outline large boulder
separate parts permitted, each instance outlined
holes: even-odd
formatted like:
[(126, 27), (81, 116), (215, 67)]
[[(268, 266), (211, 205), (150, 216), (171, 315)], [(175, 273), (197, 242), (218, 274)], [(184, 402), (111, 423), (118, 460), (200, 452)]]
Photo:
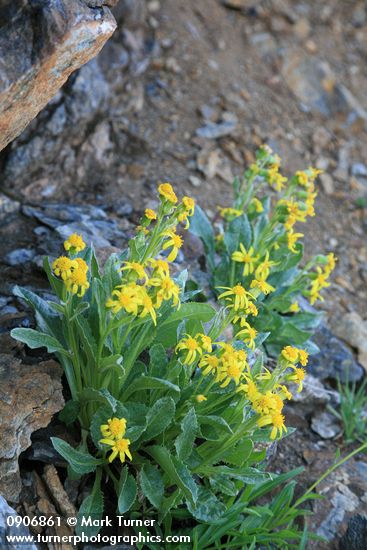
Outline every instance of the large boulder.
[(116, 28), (116, 22), (107, 5), (114, 5), (113, 0), (95, 2), (78, 0), (3, 0), (0, 5), (0, 150), (20, 134), (29, 123), (54, 96), (72, 72), (83, 65), (97, 54)]

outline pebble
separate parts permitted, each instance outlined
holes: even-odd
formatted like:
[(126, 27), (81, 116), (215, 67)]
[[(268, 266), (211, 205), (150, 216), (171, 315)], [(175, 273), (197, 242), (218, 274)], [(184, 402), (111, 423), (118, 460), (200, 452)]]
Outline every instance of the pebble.
[(325, 173), (320, 175), (320, 181), (323, 189), (327, 195), (331, 195), (334, 193), (335, 189), (333, 179), (329, 174)]
[(208, 139), (216, 139), (233, 133), (237, 126), (237, 118), (233, 116), (232, 120), (225, 120), (217, 123), (209, 122), (204, 126), (201, 127), (196, 130), (196, 135), (203, 138)]

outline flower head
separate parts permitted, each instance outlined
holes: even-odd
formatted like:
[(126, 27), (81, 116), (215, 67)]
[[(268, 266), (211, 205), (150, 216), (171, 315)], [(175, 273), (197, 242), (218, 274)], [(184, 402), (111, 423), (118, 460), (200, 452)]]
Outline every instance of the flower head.
[(144, 215), (148, 220), (152, 221), (157, 219), (157, 215), (155, 211), (151, 209), (147, 208), (148, 209), (145, 209)]
[(193, 363), (202, 355), (203, 349), (198, 337), (194, 338), (188, 334), (187, 337), (180, 340), (175, 349), (176, 353), (180, 351), (187, 352), (185, 356), (182, 361), (183, 364), (191, 365)]
[(130, 440), (125, 438), (115, 440), (108, 438), (100, 439), (100, 443), (111, 446), (111, 454), (108, 459), (110, 463), (118, 456), (119, 456), (121, 463), (124, 463), (126, 456), (132, 461), (132, 456), (130, 450), (129, 451)]
[(158, 190), (160, 196), (167, 200), (169, 202), (175, 205), (178, 201), (177, 197), (170, 183), (163, 183), (159, 185)]
[(177, 256), (179, 250), (182, 246), (183, 244), (183, 240), (181, 236), (172, 231), (170, 231), (165, 234), (169, 237), (164, 243), (161, 250), (165, 250), (169, 248), (172, 248), (167, 258), (168, 262), (171, 262), (175, 260)]
[(131, 273), (133, 276), (133, 280), (139, 279), (143, 279), (147, 282), (148, 277), (145, 271), (144, 267), (141, 263), (133, 261), (132, 262), (128, 261), (125, 261), (123, 265), (124, 266), (120, 268), (120, 271), (128, 271), (130, 275)]
[(207, 397), (203, 396), (205, 395), (200, 394), (196, 396), (196, 401), (199, 403), (203, 402), (207, 400)]
[(270, 435), (271, 439), (275, 439), (278, 435), (282, 436), (283, 432), (288, 432), (284, 422), (285, 418), (281, 412), (275, 410), (270, 413), (260, 417), (258, 421), (258, 426), (261, 427), (271, 424), (273, 427)]
[(243, 275), (245, 276), (249, 274), (253, 273), (258, 257), (254, 255), (254, 249), (252, 246), (247, 250), (241, 242), (240, 245), (240, 250), (232, 253), (232, 260), (236, 262), (244, 263)]
[(114, 417), (107, 420), (107, 424), (101, 425), (100, 428), (103, 437), (111, 439), (121, 439), (125, 435), (126, 429), (126, 418), (118, 418)]
[(80, 269), (76, 268), (78, 269), (73, 269), (69, 277), (65, 281), (66, 289), (73, 294), (77, 294), (78, 297), (82, 297), (85, 293), (88, 288), (89, 288), (90, 284), (87, 278), (87, 273), (84, 269)]
[(85, 249), (86, 245), (81, 235), (76, 234), (78, 233), (74, 233), (69, 236), (69, 237), (64, 243), (64, 247), (66, 251), (70, 252), (71, 254), (75, 254), (80, 252)]
[(270, 293), (271, 292), (275, 291), (275, 288), (268, 283), (266, 281), (257, 279), (253, 279), (251, 282), (250, 287), (259, 289), (262, 293), (266, 295)]
[(218, 299), (224, 299), (230, 302), (229, 307), (234, 309), (234, 311), (242, 310), (246, 309), (249, 305), (249, 301), (248, 296), (252, 297), (252, 295), (247, 291), (245, 289), (241, 284), (238, 284), (233, 287), (218, 287), (226, 291), (218, 296)]
[(61, 256), (55, 260), (52, 264), (52, 268), (56, 276), (61, 277), (64, 281), (71, 276), (73, 269), (78, 269), (78, 264), (76, 260), (72, 260), (65, 256)]

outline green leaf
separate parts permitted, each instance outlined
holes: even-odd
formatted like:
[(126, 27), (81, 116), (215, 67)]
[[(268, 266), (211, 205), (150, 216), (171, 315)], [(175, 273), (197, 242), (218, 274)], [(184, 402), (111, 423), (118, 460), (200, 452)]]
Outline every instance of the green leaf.
[(224, 241), (229, 257), (234, 252), (238, 250), (241, 242), (247, 250), (251, 245), (252, 237), (252, 233), (250, 224), (246, 215), (243, 214), (230, 222), (224, 236)]
[(172, 421), (174, 417), (175, 411), (175, 403), (171, 397), (163, 397), (154, 403), (154, 404), (149, 410), (147, 416), (147, 425), (144, 436), (144, 440), (152, 439), (164, 431), (167, 427)]
[(140, 483), (141, 489), (143, 493), (148, 499), (151, 503), (154, 506), (158, 509), (160, 509), (162, 503), (164, 492), (164, 486), (163, 479), (158, 469), (151, 464), (147, 462), (143, 467), (140, 473)]
[(204, 487), (200, 486), (198, 490), (198, 495), (197, 504), (193, 505), (189, 500), (187, 504), (188, 509), (195, 519), (207, 523), (211, 523), (216, 521), (221, 518), (226, 511), (226, 506), (221, 502), (217, 498), (210, 490)]
[(68, 462), (75, 473), (80, 474), (86, 474), (95, 471), (97, 466), (104, 463), (106, 461), (103, 459), (97, 459), (88, 453), (83, 451), (79, 451), (70, 446), (67, 442), (59, 438), (53, 437), (51, 439), (53, 446), (58, 453)]
[(189, 302), (181, 305), (180, 309), (175, 311), (159, 325), (159, 330), (155, 342), (160, 343), (167, 349), (174, 346), (177, 340), (177, 329), (181, 321), (186, 320), (186, 326), (188, 322), (192, 320), (204, 322), (210, 321), (216, 312), (208, 303)]
[(136, 482), (133, 476), (129, 474), (126, 466), (122, 469), (121, 473), (119, 485), (118, 504), (118, 510), (120, 514), (124, 514), (130, 509), (134, 502), (136, 498), (137, 490)]
[(214, 233), (212, 225), (210, 221), (200, 206), (196, 205), (194, 214), (190, 220), (190, 232), (200, 237), (204, 245), (205, 250), (207, 254), (207, 258), (210, 269), (214, 267), (215, 242)]
[[(76, 529), (76, 534), (81, 535), (83, 534), (88, 537), (96, 536), (101, 528), (99, 523), (102, 517), (104, 509), (103, 496), (100, 488), (99, 483), (93, 487), (92, 493), (85, 498), (81, 505), (77, 515), (78, 521)], [(81, 525), (84, 517), (84, 523), (91, 521), (91, 523), (96, 522), (96, 525)]]
[(189, 457), (192, 452), (195, 440), (198, 430), (198, 423), (194, 407), (193, 409), (192, 407), (188, 412), (184, 418), (181, 423), (181, 434), (176, 438), (175, 445), (176, 450), (178, 458), (184, 461)]
[(170, 483), (177, 485), (183, 492), (186, 498), (195, 503), (197, 499), (197, 494), (198, 488), (188, 469), (184, 464), (174, 457), (170, 455), (169, 451), (165, 447), (157, 445), (145, 448), (145, 450), (156, 461), (169, 477)]
[(138, 391), (152, 390), (163, 389), (161, 390), (172, 391), (179, 394), (180, 388), (176, 385), (166, 380), (161, 379), (148, 376), (142, 376), (132, 382), (121, 396), (121, 400), (123, 401), (127, 399), (134, 393)]
[(65, 350), (57, 339), (47, 334), (39, 332), (37, 330), (26, 328), (16, 328), (11, 331), (11, 335), (13, 338), (26, 344), (32, 349), (38, 349), (36, 348), (46, 347), (48, 352), (51, 353), (57, 352), (69, 356), (69, 353)]
[(149, 374), (154, 377), (163, 378), (166, 373), (168, 364), (167, 353), (165, 349), (162, 344), (155, 344), (150, 348), (149, 353), (150, 360), (149, 367)]
[(16, 285), (13, 290), (13, 294), (21, 298), (31, 307), (35, 310), (38, 327), (41, 331), (54, 336), (62, 342), (64, 342), (62, 323), (62, 319), (59, 315), (55, 313), (55, 308), (58, 306), (63, 309), (61, 305), (54, 302), (47, 302), (28, 289), (22, 288)]
[(60, 421), (66, 423), (64, 424), (68, 425), (74, 422), (77, 418), (79, 414), (80, 410), (80, 405), (79, 401), (71, 400), (69, 400), (65, 405), (64, 407), (58, 415)]

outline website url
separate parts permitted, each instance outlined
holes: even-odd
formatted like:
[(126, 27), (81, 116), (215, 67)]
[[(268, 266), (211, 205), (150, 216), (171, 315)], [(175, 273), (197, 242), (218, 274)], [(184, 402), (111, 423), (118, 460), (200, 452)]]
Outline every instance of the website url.
[(0, 549), (3, 543), (11, 544), (24, 545), (47, 543), (70, 544), (74, 546), (86, 543), (98, 544), (103, 543), (112, 546), (123, 543), (132, 545), (140, 543), (148, 543), (152, 544), (167, 543), (191, 543), (191, 537), (187, 535), (176, 535), (161, 537), (158, 535), (152, 535), (139, 533), (138, 535), (103, 535), (99, 534), (94, 536), (88, 536), (83, 533), (80, 535), (45, 535), (41, 534), (33, 535), (6, 535), (3, 540), (0, 539)]

